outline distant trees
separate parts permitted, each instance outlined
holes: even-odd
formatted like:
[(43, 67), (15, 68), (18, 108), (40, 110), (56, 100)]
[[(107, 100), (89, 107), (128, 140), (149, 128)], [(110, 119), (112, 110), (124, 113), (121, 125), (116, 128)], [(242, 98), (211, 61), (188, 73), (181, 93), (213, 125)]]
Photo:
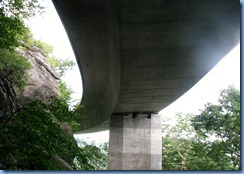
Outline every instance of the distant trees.
[(192, 124), (198, 135), (203, 136), (206, 140), (208, 136), (214, 136), (218, 139), (212, 144), (212, 149), (211, 154), (214, 160), (219, 160), (222, 164), (222, 168), (233, 169), (239, 169), (240, 165), (240, 91), (232, 87), (224, 90), (220, 93), (219, 105), (215, 105), (208, 103), (205, 107), (201, 114), (197, 116), (192, 119)]
[(163, 123), (163, 170), (236, 170), (240, 169), (240, 92), (236, 89), (232, 87), (221, 91), (218, 105), (208, 103), (199, 115), (195, 115), (188, 114), (184, 116), (183, 114), (177, 114), (176, 118), (177, 118), (176, 124), (172, 126), (169, 122)]
[(102, 144), (98, 147), (92, 143), (93, 144), (87, 144), (87, 143), (83, 141), (79, 141), (78, 143), (80, 147), (80, 148), (76, 157), (74, 161), (74, 166), (76, 170), (107, 170), (108, 166), (108, 143), (104, 143)]

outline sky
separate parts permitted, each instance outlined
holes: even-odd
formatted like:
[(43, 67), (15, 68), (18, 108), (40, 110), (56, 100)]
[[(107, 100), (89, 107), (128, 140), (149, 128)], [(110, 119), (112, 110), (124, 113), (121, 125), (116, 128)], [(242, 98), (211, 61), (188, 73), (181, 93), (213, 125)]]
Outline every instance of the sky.
[[(170, 117), (174, 115), (178, 112), (181, 112), (185, 114), (190, 113), (196, 114), (199, 113), (199, 110), (204, 108), (204, 104), (208, 102), (214, 103), (216, 104), (219, 96), (220, 90), (226, 88), (230, 85), (234, 85), (238, 89), (240, 89), (240, 45), (238, 45), (217, 64), (213, 69), (194, 86), (180, 98), (176, 101), (161, 111), (160, 112), (161, 117)], [(65, 31), (56, 11), (51, 1), (43, 1), (43, 4), (46, 8), (45, 13), (40, 16), (37, 16), (29, 21), (28, 24), (32, 31), (34, 38), (41, 40), (53, 46), (54, 50), (54, 54), (56, 58), (65, 59), (67, 58), (76, 62), (76, 60), (71, 47)], [(80, 101), (83, 91), (81, 78), (78, 67), (77, 65), (72, 71), (67, 72), (65, 77), (62, 79), (70, 86), (74, 92), (72, 95), (73, 100)], [(95, 139), (100, 142), (108, 141), (108, 131), (104, 131), (100, 133), (81, 135), (77, 137), (85, 138), (87, 141), (91, 141)]]

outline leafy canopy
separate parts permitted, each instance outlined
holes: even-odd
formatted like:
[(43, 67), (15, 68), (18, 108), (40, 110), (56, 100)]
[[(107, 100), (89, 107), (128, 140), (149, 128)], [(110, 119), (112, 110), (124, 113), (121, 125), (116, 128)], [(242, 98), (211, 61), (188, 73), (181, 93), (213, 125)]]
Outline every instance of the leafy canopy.
[(78, 150), (78, 148), (73, 138), (63, 131), (61, 128), (63, 122), (71, 124), (77, 117), (78, 113), (68, 110), (67, 104), (59, 100), (52, 100), (50, 104), (45, 104), (40, 101), (34, 101), (22, 108), (14, 114), (11, 117), (6, 123), (0, 123), (0, 129), (1, 133), (0, 135), (1, 147), (0, 153), (4, 160), (5, 161), (1, 161), (7, 169), (44, 169), (48, 170), (55, 169), (66, 169), (54, 159), (58, 156), (69, 162), (70, 166)]
[(227, 89), (221, 91), (219, 100), (219, 104), (216, 105), (208, 103), (198, 116), (190, 114), (184, 115), (179, 112), (176, 116), (176, 124), (173, 125), (164, 118), (163, 125), (163, 140), (162, 147), (163, 154), (162, 158), (163, 162), (163, 170), (236, 170), (240, 169), (240, 92), (232, 86)]
[(200, 135), (216, 136), (218, 139), (218, 144), (214, 145), (225, 155), (229, 155), (231, 160), (230, 159), (230, 163), (233, 164), (232, 169), (238, 169), (240, 166), (240, 91), (236, 89), (232, 86), (227, 89), (222, 90), (220, 96), (219, 101), (219, 105), (216, 105), (208, 103), (205, 107), (201, 114), (195, 117), (192, 121), (194, 127), (197, 133)]
[(12, 85), (18, 87), (19, 89), (23, 89), (26, 84), (27, 76), (25, 72), (26, 70), (30, 68), (31, 65), (30, 64), (27, 60), (27, 59), (15, 51), (4, 48), (0, 48), (0, 79), (5, 78), (7, 78), (9, 82), (10, 81)]
[(5, 16), (10, 17), (12, 16), (17, 17), (21, 19), (29, 18), (33, 16), (38, 12), (43, 12), (43, 7), (39, 4), (38, 0), (1, 0), (0, 2), (0, 6)]
[(98, 148), (95, 144), (89, 144), (83, 141), (78, 141), (78, 143), (80, 147), (76, 157), (75, 158), (74, 162), (74, 166), (76, 170), (106, 170), (108, 166), (108, 143), (101, 144)]
[(0, 48), (4, 48), (13, 49), (20, 45), (22, 40), (28, 35), (29, 29), (25, 26), (24, 21), (24, 19), (28, 19), (28, 18), (33, 16), (38, 12), (42, 12), (43, 8), (38, 2), (38, 0), (1, 0), (0, 3)]

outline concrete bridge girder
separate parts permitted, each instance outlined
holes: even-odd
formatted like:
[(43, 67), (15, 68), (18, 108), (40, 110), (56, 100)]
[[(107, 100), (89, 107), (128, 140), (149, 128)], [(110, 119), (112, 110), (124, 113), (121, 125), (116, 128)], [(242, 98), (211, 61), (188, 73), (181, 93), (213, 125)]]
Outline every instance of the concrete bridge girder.
[[(226, 54), (240, 41), (240, 2), (237, 0), (220, 0), (216, 1), (210, 0), (201, 1), (185, 0), (157, 0), (153, 1), (145, 0), (75, 0), (71, 1), (61, 0), (53, 0), (55, 6), (64, 25), (70, 40), (80, 68), (83, 81), (83, 95), (82, 102), (86, 107), (85, 116), (81, 118), (81, 124), (80, 131), (89, 129), (98, 126), (98, 131), (104, 129), (108, 129), (108, 121), (112, 113), (153, 112), (159, 111), (173, 102), (187, 91), (197, 82)], [(98, 125), (104, 123), (105, 126), (99, 126)]]

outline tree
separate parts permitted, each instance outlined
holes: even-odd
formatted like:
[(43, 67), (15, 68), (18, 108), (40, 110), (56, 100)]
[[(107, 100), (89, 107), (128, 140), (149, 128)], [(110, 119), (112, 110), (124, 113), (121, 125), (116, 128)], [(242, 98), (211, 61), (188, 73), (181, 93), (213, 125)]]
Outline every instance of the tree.
[(63, 77), (65, 73), (66, 72), (74, 67), (75, 63), (71, 60), (66, 59), (62, 60), (56, 58), (52, 56), (53, 57), (49, 57), (49, 60), (50, 62), (55, 68), (58, 73), (60, 77)]
[(22, 19), (27, 19), (33, 16), (38, 12), (42, 12), (43, 8), (39, 3), (38, 0), (1, 0), (0, 3), (1, 8), (4, 14), (8, 17), (13, 16)]
[(74, 162), (74, 166), (76, 170), (106, 170), (108, 166), (107, 167), (108, 161), (108, 143), (104, 143), (102, 144), (98, 147), (92, 143), (93, 144), (87, 144), (87, 143), (83, 141), (79, 141), (78, 143), (80, 147), (79, 150), (78, 154), (75, 159)]
[(58, 84), (61, 94), (59, 97), (61, 99), (65, 101), (70, 104), (71, 102), (72, 104), (71, 98), (72, 100), (71, 95), (73, 92), (71, 88), (63, 81), (62, 82), (62, 77), (64, 77), (65, 73), (69, 70), (73, 68), (75, 64), (73, 61), (66, 59), (62, 60), (58, 59), (53, 56), (52, 56), (48, 58), (50, 59), (49, 60), (52, 65), (58, 73), (60, 78), (60, 80), (58, 80)]
[(43, 9), (38, 2), (38, 0), (1, 0), (0, 3), (0, 48), (4, 48), (13, 49), (19, 46), (24, 39), (24, 38), (28, 37), (29, 29), (25, 26), (24, 21), (24, 19), (28, 19), (30, 17), (34, 16), (37, 12), (41, 12)]
[(224, 155), (229, 156), (229, 160), (232, 165), (230, 169), (240, 169), (240, 91), (231, 86), (227, 89), (221, 91), (219, 100), (219, 105), (216, 105), (209, 103), (206, 105), (204, 110), (202, 110), (201, 114), (196, 116), (192, 121), (194, 127), (196, 131), (199, 135), (203, 135), (204, 137), (209, 136), (214, 136), (218, 139), (213, 148), (213, 152), (216, 159), (221, 152)]
[(38, 0), (1, 0), (0, 3), (0, 62), (0, 79), (3, 80), (11, 81), (16, 87), (21, 88), (25, 87), (25, 82), (26, 78), (25, 71), (30, 68), (30, 64), (26, 60), (26, 59), (14, 50), (29, 36), (29, 30), (24, 23), (24, 19), (28, 19), (30, 17), (34, 16), (38, 11), (42, 11), (43, 7), (39, 6)]
[(240, 92), (232, 87), (229, 88), (224, 90), (223, 89), (220, 95), (219, 104), (215, 105), (208, 103), (198, 116), (190, 114), (185, 115), (178, 113), (176, 116), (176, 124), (174, 125), (164, 119), (163, 124), (163, 154), (162, 158), (163, 162), (163, 170), (237, 170), (240, 166)]
[[(163, 153), (162, 160), (162, 169), (165, 170), (191, 170), (192, 166), (192, 149), (194, 145), (194, 143), (198, 141), (198, 137), (196, 137), (196, 135), (194, 131), (194, 129), (190, 124), (190, 120), (194, 116), (190, 114), (184, 115), (181, 113), (177, 113), (174, 121), (170, 119), (163, 118), (163, 123), (162, 128), (163, 132), (162, 145), (162, 155)], [(176, 123), (174, 125), (172, 121)]]
[(48, 170), (55, 169), (67, 169), (55, 158), (61, 159), (71, 166), (74, 158), (78, 149), (78, 148), (73, 138), (66, 133), (62, 128), (62, 123), (71, 123), (77, 118), (78, 112), (68, 110), (67, 104), (57, 99), (58, 100), (52, 100), (50, 104), (45, 104), (40, 101), (34, 101), (17, 111), (5, 122), (0, 124), (0, 130), (1, 132), (0, 137), (1, 147), (0, 154), (1, 158), (0, 162), (5, 169), (37, 169), (41, 170), (44, 169)]

